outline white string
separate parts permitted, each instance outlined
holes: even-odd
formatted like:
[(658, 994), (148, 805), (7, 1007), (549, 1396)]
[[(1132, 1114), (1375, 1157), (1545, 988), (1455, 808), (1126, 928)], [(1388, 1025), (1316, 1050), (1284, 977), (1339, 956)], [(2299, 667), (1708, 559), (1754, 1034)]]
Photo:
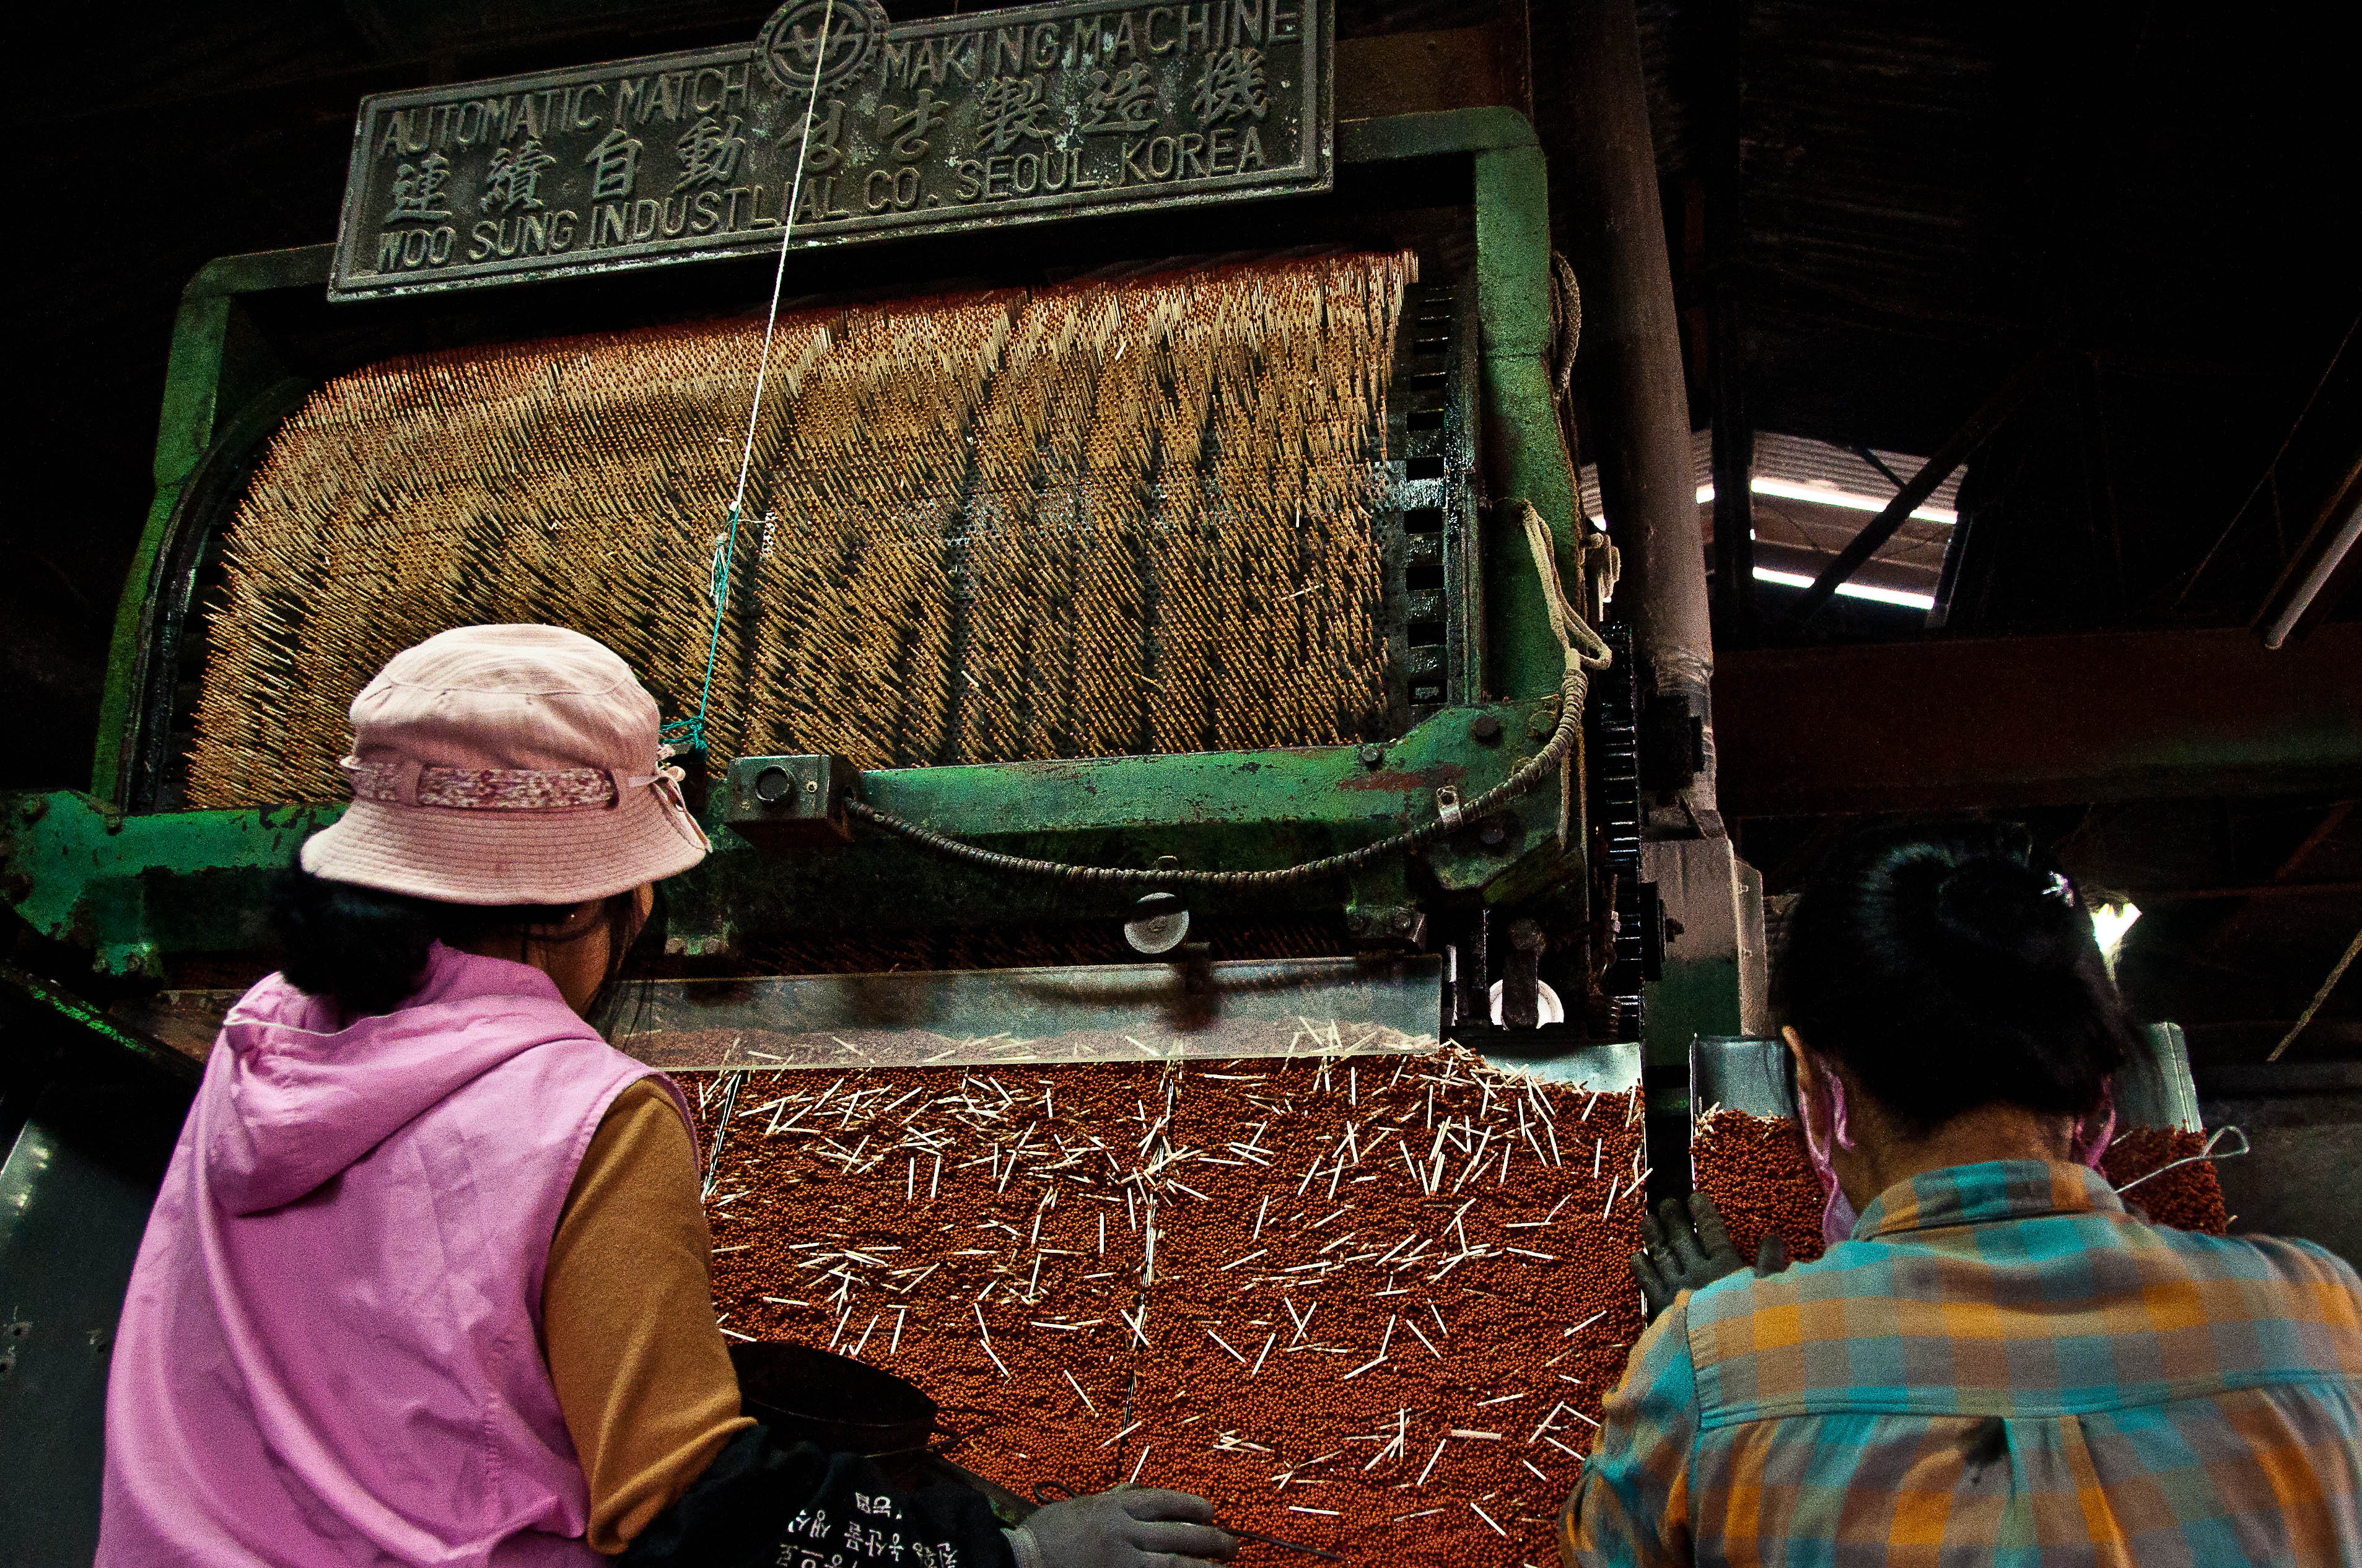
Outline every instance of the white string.
[(1555, 555), (1554, 536), (1540, 510), (1529, 502), (1520, 502), (1521, 519), (1543, 591), (1546, 611), (1553, 635), (1565, 654), (1570, 669), (1580, 665), (1594, 669), (1606, 668), (1611, 660), (1611, 650), (1566, 598)]
[[(1606, 668), (1612, 658), (1611, 649), (1566, 598), (1557, 563), (1553, 535), (1540, 511), (1529, 502), (1521, 502), (1521, 519), (1544, 596), (1547, 615), (1553, 636), (1561, 646), (1569, 674), (1577, 675), (1584, 669)], [(1570, 846), (1575, 747), (1571, 745), (1560, 762), (1560, 795), (1556, 838), (1562, 852)]]
[(742, 507), (751, 463), (751, 452), (764, 394), (768, 360), (782, 290), (784, 269), (800, 197), (822, 71), (825, 65), (827, 41), (833, 19), (833, 0), (827, 0), (816, 47), (814, 70), (787, 205), (782, 214), (782, 239), (778, 257), (754, 399), (742, 455), (742, 465), (732, 509), (734, 521)]
[(666, 739), (688, 749), (701, 749), (705, 744), (704, 729), (719, 642), (727, 609), (730, 573), (751, 466), (751, 455), (767, 384), (768, 361), (783, 286), (785, 263), (793, 231), (833, 18), (833, 0), (827, 0), (817, 42), (811, 83), (789, 192), (781, 220), (782, 231), (747, 428), (742, 449), (742, 460), (725, 535), (718, 541), (710, 589), (713, 602), (713, 618), (696, 714), (682, 724), (666, 726)]
[[(2252, 1145), (2243, 1128), (2234, 1124), (2217, 1128), (2202, 1147), (2201, 1153), (2176, 1159), (2114, 1190), (2120, 1195), (2146, 1181), (2177, 1168), (2202, 1160), (2229, 1158), (2251, 1153)], [(2237, 1135), (2240, 1147), (2218, 1155), (2213, 1152), (2215, 1145), (2227, 1135)]]
[(2288, 1047), (2309, 1025), (2317, 1012), (2336, 986), (2347, 969), (2362, 952), (2362, 929), (2358, 931), (2300, 1017), (2265, 1058), (2268, 1062), (2277, 1061)]

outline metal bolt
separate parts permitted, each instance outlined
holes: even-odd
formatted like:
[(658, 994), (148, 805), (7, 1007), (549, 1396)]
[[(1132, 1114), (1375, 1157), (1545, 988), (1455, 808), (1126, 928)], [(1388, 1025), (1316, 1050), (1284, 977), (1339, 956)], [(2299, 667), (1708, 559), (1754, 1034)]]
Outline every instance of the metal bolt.
[(1400, 933), (1407, 933), (1412, 930), (1418, 923), (1418, 914), (1415, 910), (1407, 908), (1399, 908), (1393, 912), (1392, 922), (1395, 930)]
[(786, 769), (777, 766), (762, 769), (755, 780), (754, 789), (758, 799), (767, 803), (775, 803), (785, 797), (792, 787), (792, 781)]
[(1507, 842), (1509, 838), (1509, 829), (1506, 822), (1496, 817), (1485, 821), (1479, 832), (1480, 842), (1487, 849), (1498, 850)]
[(1471, 735), (1477, 742), (1489, 744), (1498, 741), (1502, 732), (1502, 725), (1496, 716), (1488, 713), (1478, 716), (1471, 724)]
[(1358, 749), (1358, 757), (1363, 765), (1373, 768), (1380, 766), (1385, 762), (1385, 749), (1383, 745), (1375, 743), (1363, 743)]

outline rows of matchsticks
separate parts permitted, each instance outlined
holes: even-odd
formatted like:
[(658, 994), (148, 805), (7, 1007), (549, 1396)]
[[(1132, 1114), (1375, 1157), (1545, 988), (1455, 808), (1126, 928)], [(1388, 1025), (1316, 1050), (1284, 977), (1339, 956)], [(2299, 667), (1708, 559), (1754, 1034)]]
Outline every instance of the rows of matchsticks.
[[(866, 766), (1327, 743), (1357, 738), (1384, 719), (1387, 660), (1376, 511), (1384, 498), (1387, 382), (1413, 257), (1405, 253), (1297, 258), (1105, 281), (790, 313), (778, 321), (714, 669), (709, 741), (718, 755), (833, 751)], [(565, 623), (613, 645), (679, 717), (695, 707), (712, 625), (715, 554), (736, 485), (765, 336), (761, 320), (734, 320), (405, 356), (337, 378), (308, 400), (274, 437), (228, 529), (188, 781), (201, 806), (341, 798), (346, 704), (392, 653), (447, 626), (503, 620)]]
[(725, 1333), (833, 1347), (912, 1378), (944, 1404), (964, 1463), (1026, 1496), (1041, 1481), (1085, 1490), (1128, 1481), (1198, 1491), (1237, 1525), (1381, 1562), (1538, 1563), (1641, 1318), (1628, 1273), (1646, 1176), (1638, 1099), (1514, 1078), (1449, 1047), (1421, 1057), (703, 1075), (698, 1080), (701, 1128), (712, 1162), (717, 1307)]

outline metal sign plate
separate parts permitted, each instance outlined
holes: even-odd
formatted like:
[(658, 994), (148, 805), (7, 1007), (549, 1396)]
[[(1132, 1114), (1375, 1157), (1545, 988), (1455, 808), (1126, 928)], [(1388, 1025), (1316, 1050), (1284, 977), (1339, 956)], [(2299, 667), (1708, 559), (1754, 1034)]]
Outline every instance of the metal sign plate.
[(360, 108), (328, 297), (353, 300), (758, 253), (919, 233), (953, 232), (1068, 215), (1327, 190), (1331, 183), (1331, 0), (1223, 0), (1123, 8), (1074, 2), (891, 23), (876, 0), (789, 0), (749, 45), (370, 96)]

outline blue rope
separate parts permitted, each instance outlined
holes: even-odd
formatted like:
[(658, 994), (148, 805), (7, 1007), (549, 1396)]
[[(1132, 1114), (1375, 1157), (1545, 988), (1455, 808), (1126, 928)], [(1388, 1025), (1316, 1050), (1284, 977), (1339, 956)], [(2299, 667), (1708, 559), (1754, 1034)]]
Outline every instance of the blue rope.
[[(713, 573), (709, 585), (716, 609), (705, 661), (697, 711), (693, 717), (667, 723), (660, 729), (659, 740), (679, 751), (704, 749), (704, 729), (719, 642), (728, 598), (730, 575), (741, 515), (741, 504), (734, 502), (722, 548), (717, 551)], [(757, 401), (759, 405), (761, 378), (758, 372)]]
[(705, 728), (719, 644), (727, 611), (730, 577), (740, 524), (783, 283), (785, 263), (796, 213), (833, 10), (833, 0), (827, 0), (816, 47), (812, 83), (786, 210), (758, 370), (735, 493), (709, 586), (713, 600), (713, 616), (696, 714), (661, 726), (658, 739), (674, 753), (706, 749)]

